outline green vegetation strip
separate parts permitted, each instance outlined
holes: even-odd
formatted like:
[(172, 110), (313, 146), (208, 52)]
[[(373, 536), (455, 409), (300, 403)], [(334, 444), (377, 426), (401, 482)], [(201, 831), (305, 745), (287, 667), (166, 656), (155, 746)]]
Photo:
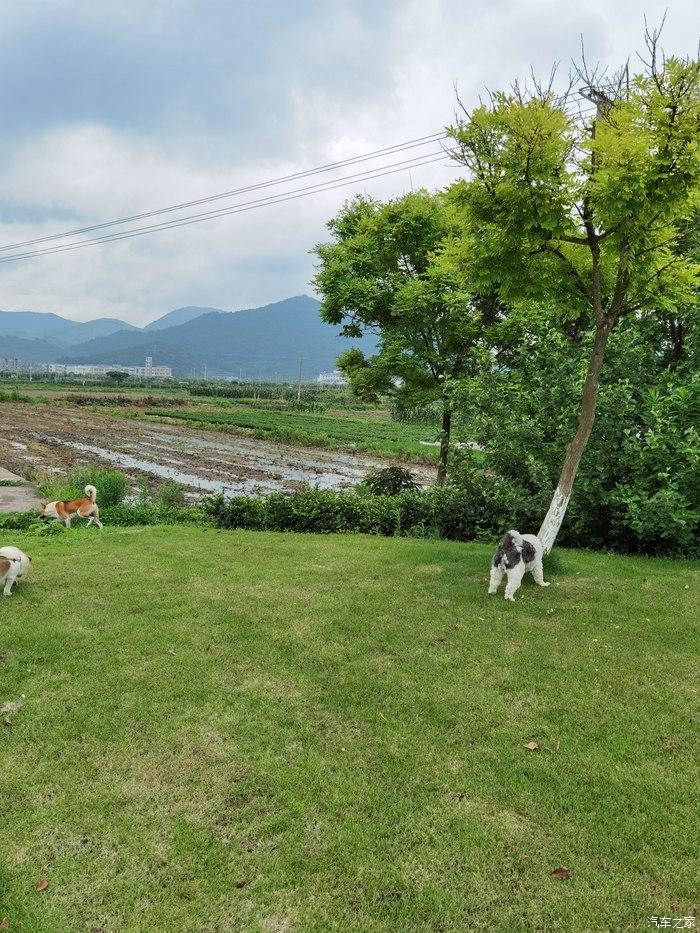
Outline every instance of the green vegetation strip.
[[(168, 412), (168, 417), (187, 421), (198, 425), (248, 429), (269, 437), (317, 446), (352, 448), (360, 450), (370, 450), (431, 459), (433, 450), (419, 442), (424, 441), (435, 442), (437, 429), (426, 426), (369, 418), (324, 415), (242, 408), (230, 408), (224, 413), (204, 411)], [(147, 414), (162, 417), (163, 411), (151, 410)]]
[(0, 607), (0, 703), (14, 703), (0, 734), (0, 915), (14, 931), (129, 930), (601, 930), (642, 928), (648, 916), (693, 915), (695, 786), (691, 709), (697, 645), (691, 619), (696, 591), (689, 563), (561, 551), (547, 591), (526, 582), (515, 606), (485, 594), (491, 547), (443, 542), (165, 528), (107, 529), (39, 538), (14, 532), (11, 540), (34, 556), (32, 573)]

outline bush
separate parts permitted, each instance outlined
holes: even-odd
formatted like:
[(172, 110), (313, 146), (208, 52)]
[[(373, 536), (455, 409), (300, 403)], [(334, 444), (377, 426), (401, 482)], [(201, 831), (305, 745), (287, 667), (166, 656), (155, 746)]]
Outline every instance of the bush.
[(231, 529), (233, 528), (260, 529), (265, 526), (264, 511), (264, 500), (242, 496), (226, 499), (221, 492), (220, 494), (206, 498), (202, 502), (202, 509), (219, 527)]
[[(697, 423), (700, 395), (700, 378), (696, 361), (697, 332), (688, 321), (684, 357), (669, 360), (663, 323), (648, 320), (641, 326), (627, 327), (623, 320), (611, 337), (597, 400), (595, 425), (580, 466), (558, 542), (565, 546), (607, 548), (621, 552), (693, 557), (700, 546), (700, 516), (697, 481), (700, 453)], [(470, 380), (456, 401), (471, 438), (485, 449), (478, 460), (470, 451), (454, 451), (449, 480), (473, 500), (472, 513), (478, 537), (486, 529), (514, 527), (536, 533), (555, 488), (565, 449), (575, 430), (589, 350), (590, 334), (573, 341), (560, 332), (532, 323), (533, 341), (516, 352), (508, 367), (495, 372), (491, 369)]]
[(9, 530), (20, 530), (24, 531), (29, 529), (32, 524), (37, 522), (37, 517), (38, 513), (34, 512), (16, 512), (12, 513), (0, 514), (0, 531)]
[(63, 481), (52, 477), (41, 482), (39, 487), (43, 496), (50, 500), (67, 500), (81, 498), (85, 495), (84, 490), (87, 484), (93, 485), (97, 490), (97, 502), (101, 510), (121, 503), (129, 490), (129, 478), (124, 474), (117, 470), (101, 467), (95, 464), (77, 464), (69, 472)]
[(174, 481), (169, 481), (162, 484), (152, 497), (154, 503), (160, 507), (169, 508), (183, 508), (185, 504), (184, 485)]
[(414, 490), (419, 488), (411, 471), (401, 467), (393, 466), (369, 472), (364, 478), (363, 485), (375, 495), (396, 495), (406, 490)]
[(464, 491), (449, 487), (424, 490), (406, 490), (395, 496), (363, 495), (353, 491), (338, 492), (309, 489), (292, 494), (274, 493), (262, 499), (212, 497), (204, 501), (203, 508), (219, 527), (302, 532), (322, 534), (335, 533), (364, 533), (388, 536), (405, 535), (425, 537), (436, 536), (458, 540), (470, 540), (488, 533), (492, 538), (500, 533), (507, 522), (492, 529), (479, 524), (475, 510), (479, 504)]

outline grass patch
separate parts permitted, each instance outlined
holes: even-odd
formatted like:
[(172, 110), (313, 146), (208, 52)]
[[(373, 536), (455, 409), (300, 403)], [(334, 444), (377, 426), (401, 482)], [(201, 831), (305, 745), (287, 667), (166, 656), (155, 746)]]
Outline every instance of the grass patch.
[[(223, 412), (201, 411), (168, 412), (168, 418), (183, 420), (196, 427), (215, 427), (232, 430), (243, 429), (262, 437), (306, 445), (380, 452), (393, 455), (401, 455), (428, 460), (436, 459), (436, 455), (432, 449), (423, 445), (421, 441), (435, 442), (437, 428), (421, 425), (369, 418), (274, 410), (228, 407)], [(162, 412), (148, 410), (147, 414), (162, 417)]]
[[(698, 594), (690, 563), (565, 552), (548, 591), (526, 584), (516, 605), (485, 595), (491, 546), (350, 536), (316, 536), (158, 527), (72, 531), (46, 539), (16, 532), (11, 540), (34, 556), (32, 573), (0, 607), (0, 703), (25, 699), (0, 732), (0, 916), (21, 931), (146, 930), (601, 930), (645, 927), (648, 915), (692, 915), (696, 772), (693, 764), (691, 702), (696, 647), (690, 614)], [(572, 876), (560, 882), (550, 872), (563, 864)]]

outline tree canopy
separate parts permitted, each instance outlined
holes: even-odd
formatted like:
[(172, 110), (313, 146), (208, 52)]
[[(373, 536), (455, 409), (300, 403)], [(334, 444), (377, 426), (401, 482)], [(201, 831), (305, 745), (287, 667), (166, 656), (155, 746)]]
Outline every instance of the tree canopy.
[(420, 405), (438, 400), (442, 411), (442, 422), (439, 481), (444, 479), (447, 465), (452, 408), (451, 383), (468, 375), (478, 354), (484, 352), (503, 312), (493, 289), (480, 295), (469, 287), (469, 276), (447, 257), (448, 248), (462, 232), (462, 220), (445, 196), (418, 190), (384, 204), (362, 196), (354, 199), (328, 224), (333, 240), (316, 248), (320, 261), (314, 284), (323, 297), (321, 316), (327, 323), (342, 324), (346, 336), (359, 336), (368, 329), (378, 334), (378, 352), (368, 359), (358, 350), (350, 350), (338, 360), (357, 394), (368, 399), (384, 394), (392, 394), (405, 404)]
[(517, 307), (531, 301), (556, 319), (595, 327), (577, 429), (567, 449), (555, 494), (540, 532), (547, 550), (551, 547), (567, 507), (576, 473), (593, 425), (598, 384), (609, 335), (620, 317), (638, 319), (649, 313), (670, 315), (677, 321), (679, 313), (693, 304), (698, 275), (696, 259), (682, 246), (698, 209), (700, 173), (700, 64), (694, 60), (661, 56), (656, 35), (647, 37), (649, 58), (643, 71), (626, 84), (621, 75), (604, 90), (593, 86), (583, 89), (596, 104), (594, 117), (575, 111), (572, 98), (541, 87), (494, 94), (489, 104), (467, 113), (448, 131), (455, 144), (453, 156), (468, 168), (468, 177), (451, 188), (451, 199), (465, 214), (464, 236), (453, 246), (453, 261), (471, 269), (479, 288), (497, 288), (503, 299)]

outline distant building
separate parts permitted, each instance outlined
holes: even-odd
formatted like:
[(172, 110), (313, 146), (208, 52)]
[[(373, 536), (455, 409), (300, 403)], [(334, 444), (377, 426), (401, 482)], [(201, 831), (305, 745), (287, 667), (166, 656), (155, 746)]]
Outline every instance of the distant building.
[(64, 364), (50, 363), (46, 365), (46, 372), (62, 375), (81, 375), (102, 376), (110, 372), (123, 372), (129, 375), (141, 378), (172, 378), (172, 368), (168, 366), (153, 366), (152, 357), (146, 357), (145, 366), (126, 366), (119, 364)]
[(316, 383), (323, 387), (345, 387), (349, 384), (340, 371), (334, 370), (335, 371), (319, 373), (319, 374), (316, 378)]
[(31, 371), (32, 367), (30, 363), (20, 358), (3, 356), (0, 356), (0, 372), (12, 372), (12, 373), (27, 372)]

